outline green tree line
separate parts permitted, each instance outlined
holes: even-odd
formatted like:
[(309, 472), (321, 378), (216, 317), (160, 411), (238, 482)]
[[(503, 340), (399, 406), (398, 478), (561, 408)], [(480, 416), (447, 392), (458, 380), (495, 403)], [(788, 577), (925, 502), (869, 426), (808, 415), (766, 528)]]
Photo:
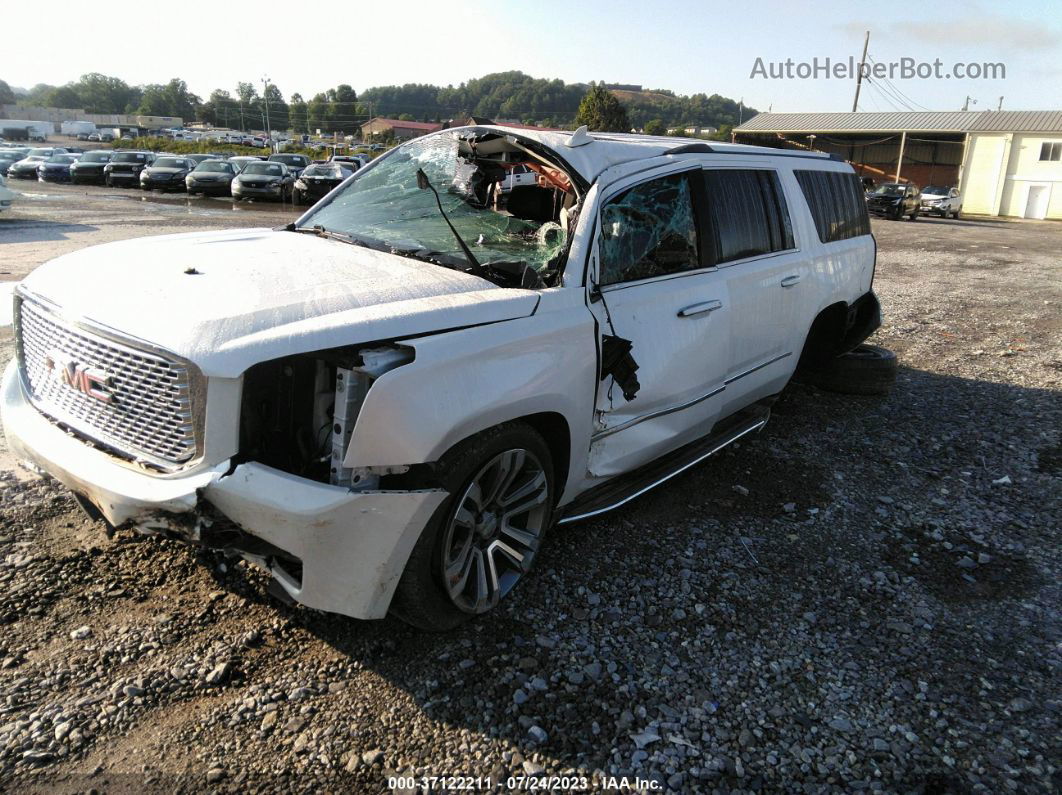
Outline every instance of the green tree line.
[(51, 107), (76, 108), (97, 114), (120, 113), (172, 116), (240, 129), (265, 129), (267, 118), (271, 128), (302, 132), (353, 133), (370, 115), (434, 122), (478, 116), (568, 129), (590, 117), (581, 114), (581, 106), (596, 108), (592, 128), (601, 129), (607, 116), (607, 129), (649, 128), (654, 131), (695, 126), (729, 127), (756, 114), (755, 108), (740, 108), (736, 101), (716, 94), (678, 95), (668, 90), (637, 91), (630, 86), (611, 90), (600, 84), (534, 78), (517, 70), (486, 75), (457, 85), (412, 84), (372, 87), (358, 95), (349, 84), (342, 84), (307, 98), (296, 92), (287, 98), (278, 86), (270, 84), (259, 92), (259, 83), (239, 82), (234, 89), (216, 88), (204, 99), (191, 92), (183, 79), (175, 78), (164, 84), (131, 85), (116, 77), (92, 72), (62, 86), (38, 84), (19, 97), (0, 79), (0, 103), (20, 102)]

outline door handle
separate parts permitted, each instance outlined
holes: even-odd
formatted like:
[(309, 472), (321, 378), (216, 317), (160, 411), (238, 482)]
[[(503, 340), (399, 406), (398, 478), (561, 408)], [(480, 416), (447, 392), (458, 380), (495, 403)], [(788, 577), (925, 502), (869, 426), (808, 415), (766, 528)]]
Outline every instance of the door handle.
[(798, 284), (802, 280), (802, 276), (798, 274), (783, 278), (780, 283), (783, 288), (787, 288), (792, 287)]
[(711, 300), (691, 305), (682, 309), (677, 313), (679, 317), (690, 317), (714, 311), (723, 307), (722, 301), (718, 300)]

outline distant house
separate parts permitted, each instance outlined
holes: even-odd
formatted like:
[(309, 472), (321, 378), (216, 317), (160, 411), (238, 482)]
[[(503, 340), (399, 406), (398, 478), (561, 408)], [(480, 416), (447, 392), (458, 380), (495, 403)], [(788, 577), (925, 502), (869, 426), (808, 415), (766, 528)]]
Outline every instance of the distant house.
[(407, 140), (442, 129), (443, 125), (439, 123), (428, 123), (376, 117), (361, 125), (362, 136), (366, 138), (375, 137), (392, 137), (398, 140)]

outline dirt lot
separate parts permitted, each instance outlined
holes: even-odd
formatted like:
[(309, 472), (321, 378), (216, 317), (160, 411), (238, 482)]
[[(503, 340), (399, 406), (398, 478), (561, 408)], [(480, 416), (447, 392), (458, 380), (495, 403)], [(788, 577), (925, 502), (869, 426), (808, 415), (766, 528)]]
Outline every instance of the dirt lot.
[[(903, 366), (888, 398), (846, 398), (794, 384), (764, 431), (611, 516), (554, 531), (534, 574), (496, 614), (449, 635), (423, 636), (392, 620), (358, 622), (280, 605), (266, 595), (264, 578), (248, 568), (172, 543), (122, 533), (109, 541), (58, 488), (0, 471), (0, 777), (10, 791), (169, 791), (185, 789), (386, 791), (389, 775), (523, 776), (541, 773), (586, 775), (590, 789), (606, 788), (609, 775), (641, 776), (676, 791), (1052, 792), (1060, 790), (1060, 481), (1062, 410), (1062, 224), (924, 220), (873, 223), (880, 248), (876, 284), (887, 318), (875, 341), (897, 350)], [(242, 225), (277, 225), (292, 211), (143, 197), (134, 192), (30, 186), (34, 194), (0, 217), (0, 279), (14, 279), (60, 252), (121, 237)], [(0, 360), (12, 355), (11, 331), (0, 328)]]

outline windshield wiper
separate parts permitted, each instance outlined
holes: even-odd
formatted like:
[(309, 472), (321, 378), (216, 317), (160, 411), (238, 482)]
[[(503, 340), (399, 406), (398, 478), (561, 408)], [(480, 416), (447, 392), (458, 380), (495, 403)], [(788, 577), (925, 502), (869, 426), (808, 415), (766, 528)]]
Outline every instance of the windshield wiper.
[(310, 234), (317, 236), (336, 240), (354, 245), (366, 247), (366, 243), (348, 234), (330, 230), (319, 224), (309, 227), (297, 227), (293, 222), (282, 228), (285, 230), (299, 233)]
[(418, 168), (416, 174), (418, 188), (423, 189), (430, 189), (435, 196), (438, 208), (440, 213), (453, 234), (461, 250), (465, 256), (474, 274), (483, 278), (490, 278), (484, 267), (477, 259), (450, 220), (442, 205), (439, 194), (430, 181), (423, 169)]

